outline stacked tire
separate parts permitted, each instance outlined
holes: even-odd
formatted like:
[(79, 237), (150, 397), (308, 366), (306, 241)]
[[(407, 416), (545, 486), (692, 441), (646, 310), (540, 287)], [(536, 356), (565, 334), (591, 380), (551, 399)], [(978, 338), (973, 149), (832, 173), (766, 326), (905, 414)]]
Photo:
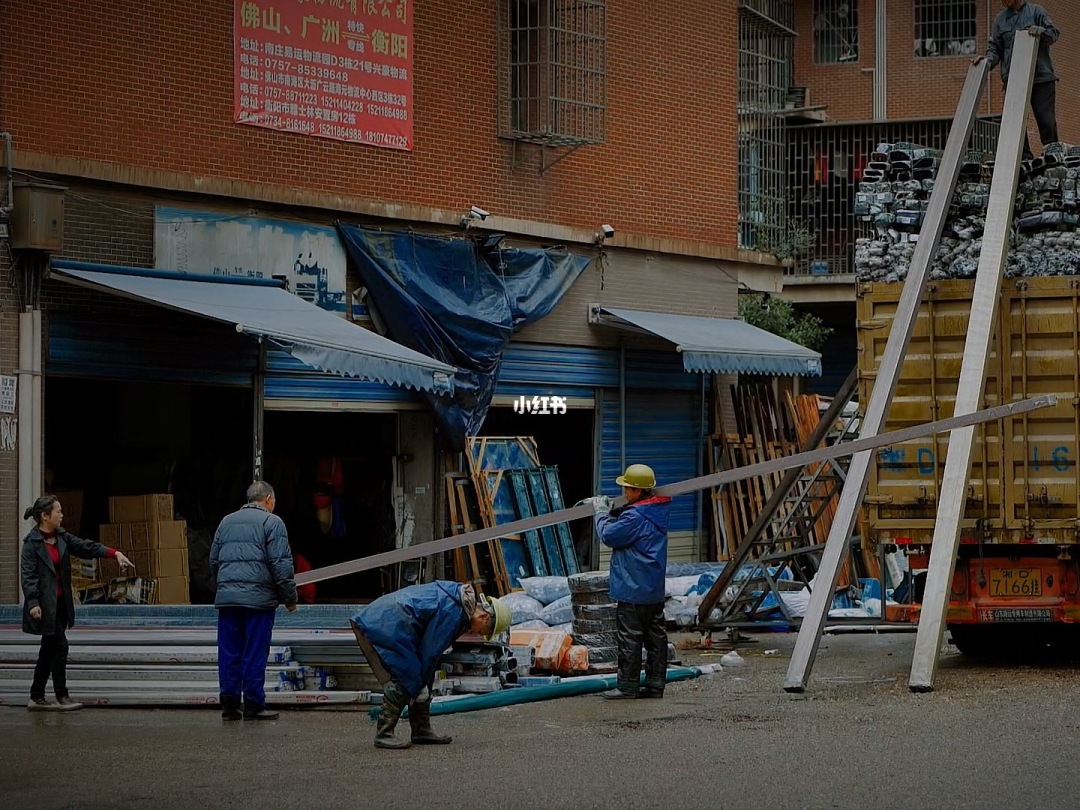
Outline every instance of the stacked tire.
[(574, 643), (588, 648), (590, 668), (597, 672), (613, 672), (617, 670), (618, 655), (617, 642), (616, 603), (611, 600), (609, 592), (609, 576), (607, 572), (587, 572), (568, 577), (573, 615), (573, 629)]

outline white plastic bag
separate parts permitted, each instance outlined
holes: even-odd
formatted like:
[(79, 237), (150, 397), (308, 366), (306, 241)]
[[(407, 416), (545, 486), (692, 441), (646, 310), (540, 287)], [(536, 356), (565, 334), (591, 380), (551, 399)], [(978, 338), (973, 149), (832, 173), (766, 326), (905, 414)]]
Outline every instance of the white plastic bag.
[(520, 583), (526, 594), (537, 600), (543, 605), (548, 605), (570, 595), (570, 591), (567, 577), (550, 576), (548, 577), (534, 577), (521, 579)]
[(540, 611), (539, 618), (551, 626), (564, 624), (568, 622), (572, 622), (574, 618), (571, 600), (571, 596), (568, 595), (548, 605)]
[(516, 626), (524, 622), (540, 620), (540, 613), (543, 609), (543, 605), (539, 601), (525, 593), (511, 593), (499, 600), (510, 609), (512, 616), (512, 625)]

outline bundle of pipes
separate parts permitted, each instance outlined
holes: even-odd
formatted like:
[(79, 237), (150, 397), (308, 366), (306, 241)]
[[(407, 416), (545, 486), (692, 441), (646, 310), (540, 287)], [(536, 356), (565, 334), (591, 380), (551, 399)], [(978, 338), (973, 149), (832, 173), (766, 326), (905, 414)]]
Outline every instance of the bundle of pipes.
[(441, 659), (441, 667), (444, 677), (438, 679), (433, 690), (436, 694), (478, 694), (497, 691), (505, 686), (518, 684), (519, 660), (513, 650), (501, 644), (485, 642), (457, 641)]
[[(73, 695), (83, 704), (104, 706), (215, 705), (218, 698), (216, 630), (212, 627), (148, 628), (116, 628), (100, 629), (72, 629), (67, 636), (70, 644), (68, 682)], [(269, 703), (288, 705), (368, 702), (369, 690), (339, 688), (339, 669), (343, 664), (347, 670), (364, 669), (371, 673), (350, 632), (278, 628), (274, 633), (267, 665), (266, 689)], [(14, 628), (0, 630), (0, 704), (25, 705), (38, 653), (38, 640)]]
[[(1015, 229), (1006, 269), (1007, 278), (1080, 274), (1080, 209), (1077, 188), (1080, 177), (1080, 147), (1060, 143), (1047, 145), (1043, 156), (1023, 163), (1017, 195)], [(934, 181), (935, 168), (925, 168), (934, 158), (931, 150), (883, 145), (875, 153), (856, 195), (855, 215), (874, 226), (875, 236), (856, 241), (855, 264), (860, 281), (899, 282), (906, 277)], [(994, 163), (979, 152), (969, 152), (953, 197), (946, 227), (930, 275), (934, 279), (975, 277), (979, 262)], [(897, 159), (910, 154), (911, 160)]]

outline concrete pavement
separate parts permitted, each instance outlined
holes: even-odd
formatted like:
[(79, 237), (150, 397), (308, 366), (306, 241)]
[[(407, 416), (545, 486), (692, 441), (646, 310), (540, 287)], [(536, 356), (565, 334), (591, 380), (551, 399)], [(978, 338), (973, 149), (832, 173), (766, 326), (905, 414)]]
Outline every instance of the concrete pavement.
[[(1022, 666), (972, 662), (954, 653), (946, 655), (935, 694), (913, 696), (906, 687), (913, 635), (826, 637), (808, 693), (790, 696), (780, 689), (794, 636), (764, 636), (744, 653), (746, 665), (709, 678), (670, 686), (665, 700), (612, 703), (586, 697), (435, 718), (435, 730), (455, 736), (453, 745), (392, 752), (372, 748), (373, 725), (362, 712), (287, 711), (278, 722), (222, 724), (214, 711), (89, 709), (71, 714), (31, 714), (22, 709), (0, 709), (0, 806), (14, 810), (41, 808), (340, 808), (389, 807), (638, 808), (925, 808), (1075, 808), (1080, 800), (1075, 751), (1080, 723), (1080, 670), (1064, 665)], [(688, 663), (719, 661), (719, 655), (687, 655)]]

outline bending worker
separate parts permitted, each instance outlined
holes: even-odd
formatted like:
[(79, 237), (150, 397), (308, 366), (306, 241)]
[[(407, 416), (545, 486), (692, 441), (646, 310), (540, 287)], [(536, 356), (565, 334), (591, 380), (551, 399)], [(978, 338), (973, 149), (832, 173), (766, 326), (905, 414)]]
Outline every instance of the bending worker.
[[(383, 686), (383, 700), (375, 740), (376, 748), (405, 749), (412, 744), (449, 744), (452, 738), (435, 734), (430, 725), (431, 689), (442, 654), (460, 636), (468, 632), (483, 636), (488, 640), (505, 632), (510, 626), (512, 612), (497, 599), (477, 594), (472, 585), (442, 581), (408, 587), (381, 597), (367, 606), (350, 621), (355, 637), (376, 677)], [(394, 730), (406, 705), (409, 709), (411, 742), (395, 738)]]
[[(602, 694), (607, 699), (662, 698), (666, 682), (667, 646), (664, 613), (669, 518), (671, 498), (654, 495), (652, 491), (656, 485), (654, 471), (646, 465), (632, 463), (615, 482), (623, 488), (626, 505), (617, 509), (611, 509), (611, 499), (603, 495), (592, 498), (596, 530), (601, 542), (613, 549), (610, 565), (610, 597), (617, 602), (617, 628), (618, 662), (617, 688)], [(643, 645), (647, 655), (644, 690), (640, 688)]]

